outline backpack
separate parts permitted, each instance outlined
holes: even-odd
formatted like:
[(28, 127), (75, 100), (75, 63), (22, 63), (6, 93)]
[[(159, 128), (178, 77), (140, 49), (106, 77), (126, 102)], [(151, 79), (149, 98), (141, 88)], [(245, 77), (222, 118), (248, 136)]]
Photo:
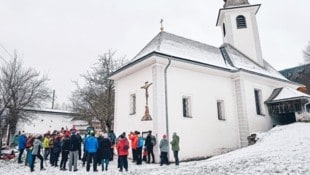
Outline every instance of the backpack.
[(156, 145), (156, 137), (155, 136), (151, 136), (151, 142), (153, 146)]
[(26, 143), (26, 148), (30, 148), (34, 145), (33, 144), (34, 139), (33, 138), (29, 138)]
[(144, 138), (143, 137), (139, 137), (138, 141), (138, 145), (137, 146), (139, 147), (143, 147), (144, 143)]
[(129, 142), (126, 140), (123, 146), (123, 150), (127, 151), (129, 148)]
[(123, 150), (128, 150), (129, 149), (129, 145), (127, 144), (126, 143), (123, 147)]

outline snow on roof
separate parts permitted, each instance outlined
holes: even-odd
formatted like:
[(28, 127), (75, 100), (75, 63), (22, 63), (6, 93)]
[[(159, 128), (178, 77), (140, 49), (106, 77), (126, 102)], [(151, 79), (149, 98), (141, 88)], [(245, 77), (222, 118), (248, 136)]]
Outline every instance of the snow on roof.
[(143, 50), (138, 53), (132, 61), (134, 61), (143, 57), (152, 52), (156, 52), (192, 61), (199, 62), (219, 67), (233, 69), (229, 64), (226, 64), (222, 56), (221, 52), (219, 48), (198, 42), (165, 32), (160, 32)]
[(287, 80), (285, 77), (272, 67), (269, 63), (264, 60), (264, 67), (261, 66), (256, 63), (247, 57), (235, 48), (228, 44), (224, 44), (225, 49), (226, 49), (233, 64), (236, 68), (240, 68), (245, 70), (269, 76), (285, 80)]
[[(179, 58), (184, 59), (195, 62), (199, 62), (204, 64), (211, 65), (221, 68), (229, 69), (234, 71), (242, 69), (250, 72), (275, 78), (284, 80), (288, 80), (276, 70), (269, 64), (264, 60), (264, 67), (259, 65), (247, 57), (235, 48), (228, 44), (223, 44), (222, 48), (226, 50), (229, 58), (224, 58), (221, 52), (221, 49), (216, 47), (195, 41), (179, 36), (165, 32), (161, 32), (143, 48), (131, 61), (131, 63), (153, 52), (161, 53), (166, 55), (170, 55)], [(231, 59), (232, 65), (231, 65), (227, 59)]]
[(278, 88), (274, 89), (274, 90), (271, 95), (266, 101), (266, 103), (269, 103), (283, 101), (285, 100), (286, 101), (291, 99), (292, 100), (303, 98), (309, 98), (310, 100), (310, 95), (306, 94), (292, 88), (288, 87), (281, 87), (283, 88)]

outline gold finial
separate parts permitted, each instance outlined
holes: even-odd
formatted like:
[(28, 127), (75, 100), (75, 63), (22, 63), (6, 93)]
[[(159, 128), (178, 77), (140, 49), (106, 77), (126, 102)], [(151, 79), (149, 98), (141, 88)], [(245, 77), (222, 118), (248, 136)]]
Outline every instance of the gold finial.
[(164, 31), (163, 24), (163, 19), (160, 20), (161, 26), (160, 30), (163, 31)]

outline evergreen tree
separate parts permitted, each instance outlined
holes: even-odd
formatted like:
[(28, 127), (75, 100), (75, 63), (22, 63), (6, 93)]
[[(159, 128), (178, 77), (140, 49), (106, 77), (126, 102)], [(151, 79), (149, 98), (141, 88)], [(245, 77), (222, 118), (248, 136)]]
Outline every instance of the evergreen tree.
[(310, 42), (309, 40), (308, 44), (303, 51), (304, 61), (304, 63), (310, 63)]

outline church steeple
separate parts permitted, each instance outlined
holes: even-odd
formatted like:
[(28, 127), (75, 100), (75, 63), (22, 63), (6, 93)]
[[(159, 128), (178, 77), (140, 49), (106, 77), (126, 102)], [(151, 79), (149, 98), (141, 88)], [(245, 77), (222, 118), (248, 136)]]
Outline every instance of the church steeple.
[(217, 25), (221, 27), (223, 32), (223, 42), (229, 44), (233, 46), (249, 58), (258, 64), (264, 67), (263, 63), (262, 54), (259, 36), (257, 23), (256, 18), (256, 14), (260, 8), (260, 4), (253, 5), (249, 4), (248, 0), (224, 0), (224, 8), (220, 9), (218, 14)]
[(224, 0), (225, 4), (224, 3), (224, 8), (233, 6), (248, 5), (249, 4), (248, 0)]

